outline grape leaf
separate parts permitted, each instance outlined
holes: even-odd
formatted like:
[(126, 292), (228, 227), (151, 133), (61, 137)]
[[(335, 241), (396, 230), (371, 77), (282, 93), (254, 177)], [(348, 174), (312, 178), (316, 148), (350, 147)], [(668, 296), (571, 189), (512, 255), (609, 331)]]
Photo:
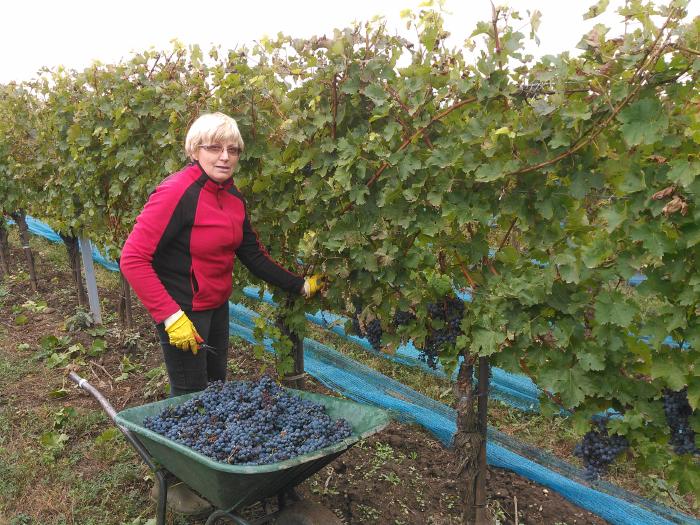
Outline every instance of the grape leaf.
[(623, 137), (625, 141), (629, 146), (633, 146), (645, 144), (653, 144), (660, 140), (668, 127), (668, 116), (658, 100), (646, 98), (633, 103), (619, 113), (617, 118), (623, 124), (620, 128)]
[(628, 327), (635, 317), (638, 311), (636, 306), (625, 298), (621, 292), (617, 291), (603, 291), (597, 297), (595, 303), (595, 315), (598, 322), (604, 324), (613, 324), (622, 327)]
[(671, 181), (684, 187), (688, 187), (700, 173), (700, 162), (690, 162), (684, 159), (678, 159), (671, 162), (671, 168), (668, 173), (667, 176)]

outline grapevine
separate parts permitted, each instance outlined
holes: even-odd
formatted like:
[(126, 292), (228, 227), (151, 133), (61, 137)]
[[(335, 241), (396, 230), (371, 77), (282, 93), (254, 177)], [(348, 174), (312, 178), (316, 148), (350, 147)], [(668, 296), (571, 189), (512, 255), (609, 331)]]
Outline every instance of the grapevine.
[[(304, 310), (347, 312), (346, 298), (355, 296), (372, 318), (363, 327), (374, 348), (394, 341), (390, 324), (397, 311), (412, 310), (416, 316), (399, 319), (400, 336), (414, 340), (428, 362), (474, 362), (478, 355), (510, 373), (526, 373), (542, 389), (544, 410), (567, 408), (577, 428), (587, 428), (589, 416), (611, 408), (621, 415), (615, 426), (630, 441), (638, 466), (663, 465), (681, 491), (700, 491), (700, 466), (677, 459), (672, 451), (692, 452), (700, 401), (696, 365), (700, 344), (697, 202), (700, 194), (700, 70), (697, 66), (698, 21), (685, 21), (681, 1), (658, 7), (649, 2), (620, 9), (616, 28), (597, 27), (582, 37), (578, 54), (562, 53), (536, 59), (526, 56), (522, 17), (508, 10), (471, 30), (464, 49), (447, 46), (441, 13), (427, 6), (405, 14), (405, 22), (417, 34), (415, 42), (391, 34), (381, 22), (359, 23), (322, 38), (303, 39), (282, 35), (230, 52), (211, 51), (206, 65), (198, 48), (142, 52), (119, 64), (90, 67), (83, 71), (53, 70), (19, 90), (4, 85), (0, 99), (0, 194), (5, 214), (24, 208), (63, 233), (85, 233), (115, 256), (153, 186), (184, 163), (181, 141), (188, 124), (200, 111), (223, 110), (236, 118), (247, 145), (234, 181), (245, 195), (251, 219), (271, 255), (288, 269), (325, 272), (332, 280), (324, 296), (290, 306), (301, 327)], [(470, 306), (438, 307), (456, 286), (474, 290)], [(234, 272), (235, 287), (261, 283), (239, 266)], [(624, 283), (639, 272), (648, 278), (634, 289)], [(675, 349), (664, 343), (668, 336), (690, 346)], [(686, 384), (687, 405), (675, 393)], [(671, 427), (671, 448), (655, 446), (667, 438)], [(606, 440), (599, 428), (587, 440)]]

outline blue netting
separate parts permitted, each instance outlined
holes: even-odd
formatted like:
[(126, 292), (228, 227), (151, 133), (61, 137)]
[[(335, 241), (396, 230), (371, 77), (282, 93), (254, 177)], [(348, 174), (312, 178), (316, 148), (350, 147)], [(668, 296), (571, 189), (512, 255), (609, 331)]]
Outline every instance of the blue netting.
[[(614, 524), (627, 525), (647, 525), (684, 524), (700, 525), (700, 521), (603, 482), (596, 484), (598, 491), (575, 480), (582, 479), (580, 470), (538, 449), (524, 444), (489, 427), (487, 458), (490, 465), (511, 470), (526, 478), (555, 490), (577, 505), (594, 513)], [(450, 444), (456, 429), (456, 414), (453, 409), (418, 393), (402, 384), (311, 339), (304, 339), (305, 370), (325, 385), (354, 400), (389, 409), (402, 421), (420, 424), (430, 431), (446, 445)], [(231, 321), (230, 333), (256, 344), (251, 328), (258, 314), (238, 304), (230, 304)], [(537, 390), (528, 378), (525, 383), (515, 376), (494, 370), (494, 381), (511, 390), (514, 398), (521, 397), (521, 389), (537, 398)], [(320, 315), (319, 323), (367, 348), (363, 339), (345, 334), (343, 324), (326, 312), (321, 312), (309, 317)], [(31, 218), (30, 231), (57, 242), (61, 239), (48, 226)], [(93, 250), (94, 259), (111, 270), (118, 270), (116, 263), (104, 259), (98, 251)], [(407, 346), (400, 358), (415, 362), (413, 353), (418, 351)], [(270, 339), (262, 342), (268, 351), (273, 352)], [(246, 288), (246, 295), (257, 298), (257, 294)], [(537, 463), (523, 456), (536, 457)], [(267, 295), (263, 298), (271, 302), (271, 296)]]
[[(390, 360), (406, 366), (417, 367), (428, 373), (442, 377), (447, 376), (438, 362), (437, 369), (432, 368), (419, 358), (421, 352), (410, 342), (399, 346), (394, 354), (389, 354), (375, 350), (366, 338), (360, 337), (347, 333), (344, 327), (349, 318), (326, 311), (319, 310), (314, 314), (307, 313), (306, 317), (308, 321), (331, 331), (339, 336), (360, 346), (368, 352), (380, 358)], [(522, 411), (539, 412), (540, 407), (539, 396), (539, 389), (531, 379), (522, 375), (512, 374), (493, 366), (490, 387), (490, 396)], [(252, 299), (261, 300), (269, 304), (276, 306), (271, 294), (266, 291), (260, 297), (260, 288), (249, 286), (242, 290), (246, 296)], [(465, 292), (459, 292), (462, 299), (469, 300), (470, 296)], [(457, 369), (452, 375), (452, 379), (456, 379)]]
[[(48, 225), (30, 216), (26, 216), (26, 220), (27, 226), (30, 232), (43, 237), (52, 242), (61, 243), (63, 242), (60, 236)], [(96, 247), (92, 245), (92, 252), (93, 260), (101, 265), (111, 271), (119, 271), (118, 264), (113, 261), (106, 259)], [(7, 224), (14, 224), (13, 220), (9, 219)]]
[[(419, 424), (430, 431), (448, 447), (456, 430), (456, 412), (451, 408), (435, 401), (378, 372), (347, 357), (318, 342), (307, 338), (304, 342), (305, 370), (326, 386), (358, 402), (372, 404), (389, 410), (401, 421)], [(550, 468), (515, 453), (504, 445), (518, 443), (513, 439), (490, 428), (487, 450), (487, 461), (493, 466), (511, 470), (522, 476), (552, 489), (577, 505), (593, 512), (614, 524), (635, 525), (643, 524), (656, 525), (676, 523), (700, 524), (700, 521), (606, 484), (601, 484), (600, 488), (611, 487), (617, 495), (611, 495), (578, 482), (571, 478), (583, 479), (579, 470), (530, 446), (530, 452), (540, 460), (545, 460)], [(250, 327), (258, 315), (241, 305), (230, 305), (230, 312), (233, 318), (230, 324), (230, 333), (253, 343), (257, 343)], [(268, 351), (272, 352), (272, 341), (266, 339), (263, 343)], [(520, 448), (525, 451), (528, 447), (521, 444)]]
[[(307, 313), (305, 318), (311, 322), (327, 329), (343, 338), (356, 344), (375, 356), (408, 366), (421, 368), (425, 372), (442, 377), (446, 376), (441, 364), (437, 362), (437, 369), (433, 369), (420, 359), (420, 352), (411, 341), (398, 347), (394, 355), (375, 350), (366, 338), (347, 333), (344, 326), (349, 322), (349, 318), (330, 312), (320, 310), (313, 314)], [(539, 412), (540, 408), (539, 396), (540, 390), (534, 382), (527, 376), (507, 372), (497, 367), (493, 367), (489, 394), (492, 398), (503, 402), (522, 411), (533, 412)], [(255, 300), (261, 300), (276, 307), (272, 294), (264, 290), (260, 295), (260, 288), (249, 286), (243, 290), (245, 296)], [(688, 342), (680, 345), (669, 336), (664, 339), (663, 344), (675, 348), (689, 349)], [(458, 297), (467, 302), (473, 300), (468, 291), (454, 290)], [(647, 278), (642, 275), (638, 275), (630, 279), (630, 283), (636, 285)], [(457, 368), (451, 376), (452, 381), (456, 379)], [(639, 340), (648, 342), (649, 337), (643, 336)], [(460, 356), (459, 363), (464, 359)]]

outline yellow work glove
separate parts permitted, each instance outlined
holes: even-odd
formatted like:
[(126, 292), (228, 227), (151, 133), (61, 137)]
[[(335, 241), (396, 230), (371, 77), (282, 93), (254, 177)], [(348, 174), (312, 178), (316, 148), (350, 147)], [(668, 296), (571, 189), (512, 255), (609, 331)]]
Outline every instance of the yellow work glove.
[(204, 342), (194, 325), (183, 311), (180, 316), (168, 326), (165, 329), (169, 337), (170, 344), (184, 351), (190, 350), (195, 356), (199, 349), (198, 343)]
[(310, 298), (316, 293), (323, 288), (326, 282), (326, 276), (322, 274), (315, 274), (307, 278), (306, 278), (302, 289), (302, 293), (306, 298)]

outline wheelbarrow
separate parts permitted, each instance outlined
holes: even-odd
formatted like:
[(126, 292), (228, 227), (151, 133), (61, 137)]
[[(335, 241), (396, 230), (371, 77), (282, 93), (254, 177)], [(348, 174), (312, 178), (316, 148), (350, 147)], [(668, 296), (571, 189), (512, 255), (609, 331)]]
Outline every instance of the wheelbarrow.
[[(167, 494), (166, 476), (169, 472), (211, 503), (215, 510), (207, 518), (206, 525), (230, 522), (240, 525), (259, 525), (270, 523), (281, 525), (333, 525), (340, 522), (330, 511), (318, 505), (301, 500), (294, 489), (360, 440), (380, 431), (388, 425), (390, 418), (385, 410), (319, 394), (289, 389), (292, 393), (323, 405), (332, 419), (345, 418), (352, 426), (351, 436), (331, 446), (290, 459), (266, 465), (233, 465), (219, 462), (143, 427), (144, 417), (158, 415), (165, 407), (180, 405), (197, 393), (188, 394), (126, 409), (118, 413), (105, 397), (92, 385), (74, 372), (70, 372), (69, 378), (94, 397), (155, 475), (160, 488), (157, 505), (157, 525), (165, 525)], [(252, 521), (245, 519), (235, 512), (262, 501), (265, 515)], [(277, 496), (278, 510), (271, 512), (267, 499)]]

